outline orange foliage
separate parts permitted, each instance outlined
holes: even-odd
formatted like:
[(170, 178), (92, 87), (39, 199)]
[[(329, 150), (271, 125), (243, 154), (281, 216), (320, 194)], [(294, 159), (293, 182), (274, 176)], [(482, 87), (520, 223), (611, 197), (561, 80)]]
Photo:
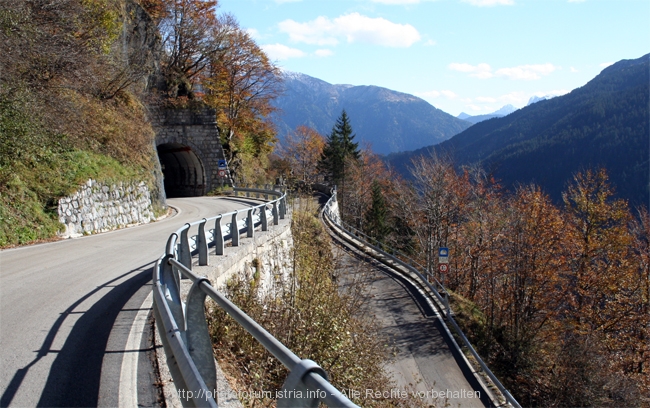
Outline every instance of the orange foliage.
[[(630, 405), (650, 398), (650, 220), (647, 209), (640, 209), (638, 218), (633, 218), (625, 200), (615, 200), (605, 170), (578, 173), (564, 195), (564, 208), (558, 208), (536, 185), (521, 186), (512, 194), (504, 195), (496, 183), (478, 169), (457, 172), (450, 160), (433, 157), (414, 160), (411, 182), (387, 183), (385, 190), (395, 205), (391, 208), (393, 220), (404, 220), (415, 241), (415, 258), (435, 272), (437, 265), (437, 247), (450, 247), (450, 273), (440, 277), (456, 293), (476, 305), (481, 313), (467, 330), (479, 351), (523, 405)], [(356, 199), (342, 207), (345, 216), (357, 221), (367, 205), (371, 181), (381, 176), (359, 166), (346, 177), (347, 195)]]

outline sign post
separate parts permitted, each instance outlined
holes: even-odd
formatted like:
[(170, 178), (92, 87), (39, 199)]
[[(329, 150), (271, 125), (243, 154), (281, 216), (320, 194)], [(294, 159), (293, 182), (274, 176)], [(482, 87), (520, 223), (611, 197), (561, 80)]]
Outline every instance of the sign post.
[(224, 179), (226, 178), (227, 172), (227, 164), (225, 159), (219, 159), (218, 162), (218, 176), (220, 180), (221, 187), (223, 187)]
[(438, 266), (438, 270), (441, 275), (441, 280), (444, 285), (444, 280), (445, 275), (449, 272), (449, 249), (446, 247), (440, 247), (438, 253), (439, 257)]

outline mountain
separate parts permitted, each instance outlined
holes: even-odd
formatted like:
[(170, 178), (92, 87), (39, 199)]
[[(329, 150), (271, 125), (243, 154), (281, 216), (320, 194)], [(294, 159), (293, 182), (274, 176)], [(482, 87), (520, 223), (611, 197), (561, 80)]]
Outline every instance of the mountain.
[(621, 61), (605, 69), (590, 82), (566, 95), (537, 102), (504, 117), (481, 122), (440, 144), (412, 152), (390, 155), (387, 159), (396, 168), (405, 173), (411, 158), (417, 155), (448, 154), (460, 165), (479, 164), (502, 181), (503, 185), (511, 188), (519, 183), (533, 182), (539, 185), (556, 201), (561, 201), (561, 193), (576, 172), (590, 168), (603, 167), (607, 169), (618, 196), (627, 199), (634, 205), (642, 204), (647, 206), (650, 200), (650, 176), (649, 95), (650, 53), (638, 59)]
[(479, 123), (479, 122), (496, 117), (502, 117), (507, 115), (517, 110), (513, 105), (509, 104), (492, 113), (481, 115), (474, 115), (476, 116), (469, 115), (463, 112), (456, 117), (458, 118), (467, 121), (473, 124)]
[(544, 96), (539, 97), (537, 96), (532, 96), (529, 100), (526, 106), (536, 103), (540, 101), (547, 100), (555, 97), (557, 95), (546, 95)]
[(298, 73), (284, 72), (285, 92), (275, 100), (274, 106), (281, 110), (270, 117), (276, 127), (280, 140), (301, 125), (308, 125), (324, 135), (329, 135), (342, 110), (346, 110), (360, 146), (369, 144), (374, 152), (382, 154), (415, 149), (444, 141), (469, 127), (471, 123), (456, 118), (436, 108), (420, 98), (407, 94), (376, 86), (333, 85), (322, 80)]

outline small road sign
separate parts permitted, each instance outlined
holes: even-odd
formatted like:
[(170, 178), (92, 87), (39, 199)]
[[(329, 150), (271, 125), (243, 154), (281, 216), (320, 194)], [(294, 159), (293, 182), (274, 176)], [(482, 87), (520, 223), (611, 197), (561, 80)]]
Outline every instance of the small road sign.
[(439, 264), (446, 264), (450, 261), (448, 261), (448, 256), (449, 252), (448, 248), (444, 247), (440, 247), (439, 250)]
[(227, 166), (226, 160), (222, 159), (221, 159), (219, 160), (218, 161), (218, 169), (220, 170), (224, 170), (228, 167)]
[(447, 273), (449, 271), (449, 267), (448, 264), (444, 263), (440, 263), (438, 266), (438, 269), (440, 273)]
[(218, 172), (218, 176), (222, 178), (225, 178), (226, 176), (226, 171), (224, 170), (219, 170)]

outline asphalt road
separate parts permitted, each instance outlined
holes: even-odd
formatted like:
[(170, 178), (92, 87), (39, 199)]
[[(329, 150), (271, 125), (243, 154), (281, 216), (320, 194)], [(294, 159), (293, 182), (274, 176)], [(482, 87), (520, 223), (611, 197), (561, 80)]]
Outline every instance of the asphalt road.
[(378, 335), (383, 336), (392, 347), (394, 355), (386, 364), (386, 368), (398, 389), (405, 390), (409, 403), (414, 406), (484, 407), (492, 405), (488, 396), (481, 392), (482, 388), (472, 373), (462, 361), (462, 357), (446, 336), (436, 310), (433, 306), (411, 282), (378, 262), (340, 245), (333, 246), (338, 263), (337, 270), (341, 279), (341, 284), (346, 285), (353, 281), (359, 281), (365, 288), (364, 313), (373, 317), (380, 330)]
[[(177, 215), (149, 224), (86, 237), (0, 251), (0, 406), (118, 406), (136, 402), (131, 395), (120, 395), (119, 390), (132, 390), (120, 383), (130, 371), (137, 380), (137, 404), (143, 406), (157, 406), (160, 399), (149, 359), (153, 353), (147, 333), (132, 335), (133, 321), (145, 319), (149, 311), (140, 309), (149, 293), (153, 264), (162, 252), (168, 236), (185, 223), (220, 213), (247, 207), (242, 201), (211, 197), (169, 199), (168, 203), (180, 210)], [(136, 361), (137, 369), (126, 368), (123, 361)]]

